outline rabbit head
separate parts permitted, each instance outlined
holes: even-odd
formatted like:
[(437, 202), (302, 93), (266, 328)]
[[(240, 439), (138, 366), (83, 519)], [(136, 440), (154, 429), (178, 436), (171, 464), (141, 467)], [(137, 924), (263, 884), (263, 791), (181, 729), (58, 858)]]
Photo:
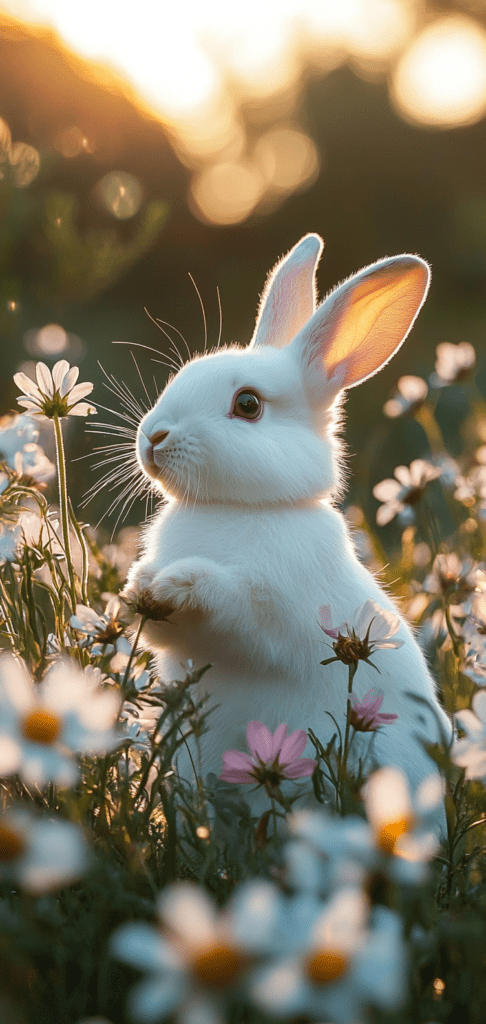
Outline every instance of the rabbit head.
[(152, 410), (140, 422), (137, 437), (137, 456), (142, 469), (165, 494), (181, 499), (254, 506), (303, 502), (330, 494), (339, 486), (341, 470), (336, 429), (342, 393), (370, 377), (389, 361), (405, 339), (426, 297), (430, 275), (428, 265), (419, 257), (407, 254), (385, 259), (365, 268), (334, 289), (316, 309), (315, 272), (324, 245), (319, 236), (309, 233), (275, 266), (265, 286), (253, 338), (246, 348), (234, 345), (193, 358), (171, 379)]

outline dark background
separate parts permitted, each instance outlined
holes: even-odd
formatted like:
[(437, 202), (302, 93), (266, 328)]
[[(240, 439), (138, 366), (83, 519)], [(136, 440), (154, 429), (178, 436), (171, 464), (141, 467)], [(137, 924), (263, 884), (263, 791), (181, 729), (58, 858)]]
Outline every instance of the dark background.
[[(228, 228), (201, 223), (192, 213), (186, 199), (190, 173), (177, 159), (162, 124), (146, 115), (127, 95), (94, 79), (87, 64), (74, 56), (49, 32), (34, 33), (0, 17), (0, 112), (13, 136), (36, 147), (41, 157), (41, 171), (28, 188), (16, 189), (0, 181), (0, 267), (1, 394), (3, 410), (16, 409), (16, 391), (10, 376), (29, 357), (24, 340), (27, 331), (54, 321), (83, 341), (80, 380), (95, 381), (94, 400), (120, 407), (104, 388), (98, 361), (142, 399), (143, 391), (127, 346), (113, 346), (115, 340), (148, 345), (167, 352), (168, 343), (143, 310), (172, 323), (185, 336), (192, 351), (203, 347), (204, 333), (200, 303), (187, 273), (192, 273), (204, 301), (210, 344), (215, 343), (219, 333), (218, 286), (223, 309), (223, 341), (247, 342), (252, 334), (257, 302), (268, 270), (306, 231), (318, 231), (327, 241), (318, 276), (321, 294), (366, 263), (404, 251), (418, 253), (432, 264), (433, 282), (427, 303), (400, 354), (380, 375), (349, 394), (346, 438), (353, 452), (351, 498), (369, 504), (372, 484), (392, 472), (394, 465), (428, 453), (425, 435), (415, 423), (386, 420), (381, 409), (401, 373), (431, 374), (439, 341), (471, 341), (478, 351), (478, 388), (485, 394), (486, 274), (486, 122), (445, 130), (416, 127), (403, 121), (390, 105), (386, 81), (365, 81), (345, 65), (322, 77), (311, 73), (302, 84), (299, 123), (314, 141), (322, 157), (322, 170), (313, 186), (292, 195), (274, 213), (251, 215), (245, 222)], [(103, 287), (90, 286), (84, 263), (66, 268), (53, 253), (46, 227), (46, 202), (61, 193), (75, 203), (72, 221), (81, 241), (93, 230), (108, 234), (115, 245), (133, 249), (150, 200), (167, 204), (167, 219), (145, 250)], [(144, 203), (135, 218), (117, 222), (96, 202), (94, 188), (102, 176), (113, 169), (132, 172), (144, 187)], [(460, 428), (468, 409), (468, 394), (446, 389), (440, 398), (439, 419), (460, 454)], [(54, 150), (53, 138), (73, 123), (97, 141), (94, 150), (68, 159)], [(149, 353), (134, 348), (151, 396), (167, 377), (164, 367), (151, 363)], [(77, 501), (93, 479), (88, 460), (70, 465), (72, 493)], [(84, 422), (69, 425), (69, 454), (85, 455), (94, 442), (84, 433)], [(263, 114), (249, 103), (241, 110), (248, 132)], [(104, 494), (89, 508), (89, 519), (96, 520), (107, 505)], [(464, 4), (441, 4), (441, 10), (464, 9)], [(135, 505), (130, 521), (141, 519), (141, 505)]]

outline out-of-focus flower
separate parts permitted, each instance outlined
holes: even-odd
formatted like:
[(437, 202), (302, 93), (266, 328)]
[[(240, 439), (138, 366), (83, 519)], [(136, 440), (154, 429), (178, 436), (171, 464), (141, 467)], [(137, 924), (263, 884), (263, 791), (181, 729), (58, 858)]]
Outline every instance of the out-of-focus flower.
[(132, 650), (128, 641), (123, 635), (125, 626), (117, 619), (121, 604), (118, 598), (113, 596), (109, 598), (104, 613), (99, 614), (94, 609), (80, 604), (76, 605), (76, 614), (71, 617), (70, 624), (77, 632), (83, 634), (86, 639), (80, 643), (91, 647), (92, 654), (110, 654), (119, 653), (129, 655)]
[(351, 705), (350, 718), (351, 724), (356, 731), (374, 731), (382, 725), (389, 724), (398, 718), (398, 714), (386, 713), (381, 713), (380, 710), (384, 696), (383, 692), (378, 693), (376, 689), (371, 689), (360, 701), (354, 692), (350, 696)]
[(53, 515), (49, 513), (47, 517), (42, 518), (34, 512), (29, 513), (22, 513), (19, 518), (18, 523), (21, 533), (23, 543), (30, 547), (34, 547), (41, 551), (47, 548), (52, 556), (63, 556), (64, 554), (58, 535), (58, 531), (60, 528), (59, 520)]
[(248, 968), (250, 956), (264, 947), (267, 932), (274, 927), (275, 899), (273, 887), (268, 883), (255, 883), (238, 894), (231, 907), (219, 912), (204, 890), (192, 884), (183, 882), (167, 887), (158, 900), (158, 914), (162, 928), (143, 923), (127, 923), (114, 933), (111, 946), (114, 956), (149, 975), (132, 989), (129, 1000), (130, 1017), (145, 1024), (155, 1024), (165, 1017), (174, 1015), (186, 1024), (202, 1021), (206, 1024), (220, 1024), (226, 1018), (225, 1005), (242, 987)]
[(427, 576), (423, 584), (423, 588), (427, 593), (440, 594), (445, 597), (456, 594), (458, 601), (463, 600), (480, 589), (486, 590), (486, 575), (483, 568), (471, 558), (461, 558), (454, 552), (438, 554), (434, 560), (431, 573)]
[(121, 740), (114, 728), (120, 700), (114, 690), (100, 687), (101, 674), (97, 671), (82, 670), (71, 660), (56, 660), (40, 684), (34, 683), (22, 662), (6, 653), (0, 659), (0, 777), (18, 772), (28, 784), (42, 786), (49, 782), (64, 786), (72, 785), (78, 777), (79, 771), (73, 754), (103, 754), (114, 748)]
[(9, 528), (0, 522), (0, 565), (3, 565), (7, 561), (11, 562), (16, 560), (18, 550), (21, 538), (21, 532), (20, 527)]
[(412, 415), (419, 409), (427, 398), (428, 390), (427, 384), (422, 378), (415, 376), (408, 375), (400, 378), (397, 383), (397, 389), (393, 397), (385, 403), (383, 411), (390, 418), (396, 418), (408, 414)]
[[(324, 633), (334, 640), (333, 647), (336, 659), (347, 664), (357, 663), (360, 659), (368, 662), (375, 649), (400, 648), (405, 641), (392, 639), (400, 628), (400, 620), (395, 614), (382, 608), (373, 599), (369, 599), (356, 610), (351, 623), (345, 622), (338, 626), (332, 626), (331, 606), (325, 605), (319, 608), (319, 623)], [(327, 659), (323, 664), (335, 659)]]
[(313, 811), (302, 809), (292, 813), (288, 821), (291, 838), (284, 844), (286, 883), (294, 890), (323, 896), (344, 885), (362, 885), (365, 881), (366, 872), (375, 869), (378, 863), (374, 836), (368, 823), (360, 817), (349, 815), (342, 817), (323, 810)]
[(442, 778), (437, 774), (432, 774), (422, 782), (412, 798), (406, 777), (398, 768), (386, 767), (378, 770), (371, 775), (363, 790), (366, 813), (375, 837), (376, 846), (386, 857), (393, 859), (393, 873), (402, 881), (420, 882), (425, 875), (427, 862), (437, 853), (438, 841), (435, 829), (443, 802), (444, 791)]
[(87, 864), (87, 848), (83, 833), (76, 825), (58, 818), (43, 817), (33, 814), (25, 808), (17, 807), (8, 810), (0, 816), (0, 879), (15, 884), (32, 893), (37, 894), (56, 889), (70, 883), (82, 874)]
[(440, 343), (436, 348), (436, 356), (435, 371), (430, 378), (430, 384), (434, 387), (443, 387), (468, 379), (471, 375), (476, 362), (476, 353), (472, 344), (463, 341), (457, 344), (446, 342)]
[(466, 769), (466, 778), (473, 779), (482, 779), (486, 784), (486, 691), (484, 690), (475, 693), (472, 699), (472, 709), (464, 709), (454, 714), (456, 724), (466, 735), (456, 740), (451, 749), (451, 758), (455, 764)]
[(383, 907), (375, 908), (370, 916), (367, 899), (357, 887), (345, 887), (334, 894), (324, 907), (319, 901), (297, 898), (290, 904), (287, 915), (287, 930), (292, 933), (291, 950), (254, 972), (249, 984), (250, 993), (257, 1004), (274, 1017), (292, 1018), (299, 1017), (330, 1021), (334, 1024), (346, 1024), (363, 1019), (363, 1015), (370, 1004), (389, 1010), (402, 1006), (406, 992), (406, 958), (401, 921), (393, 912)]
[(317, 764), (316, 760), (301, 757), (307, 742), (307, 733), (303, 730), (297, 730), (289, 735), (286, 724), (280, 724), (273, 735), (263, 723), (252, 721), (247, 725), (247, 738), (252, 756), (237, 750), (229, 750), (223, 753), (223, 769), (219, 777), (224, 781), (242, 784), (269, 784), (277, 787), (284, 779), (295, 779), (311, 775)]
[(43, 483), (51, 479), (55, 474), (55, 467), (46, 456), (42, 448), (36, 443), (39, 436), (39, 431), (33, 420), (25, 414), (5, 417), (0, 422), (0, 462), (3, 461), (20, 476), (27, 476), (36, 483)]
[(381, 481), (373, 487), (373, 495), (383, 503), (378, 509), (376, 515), (376, 520), (379, 526), (387, 525), (397, 514), (402, 523), (411, 523), (415, 517), (413, 507), (419, 502), (423, 495), (428, 483), (437, 478), (441, 475), (441, 469), (422, 459), (416, 459), (408, 466), (397, 466), (394, 471), (396, 479), (388, 478)]
[(71, 367), (67, 360), (60, 360), (54, 366), (52, 371), (42, 362), (36, 363), (36, 384), (25, 373), (21, 372), (14, 374), (14, 380), (18, 387), (25, 392), (17, 401), (32, 414), (43, 415), (47, 418), (73, 416), (84, 416), (97, 413), (95, 409), (91, 404), (80, 401), (93, 391), (93, 383), (76, 384), (79, 373), (79, 367)]

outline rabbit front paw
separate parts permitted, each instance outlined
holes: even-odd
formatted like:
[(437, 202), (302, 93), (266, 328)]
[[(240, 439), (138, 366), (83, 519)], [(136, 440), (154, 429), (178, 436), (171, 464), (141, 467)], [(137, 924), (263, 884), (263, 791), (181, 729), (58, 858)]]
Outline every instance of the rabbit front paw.
[(150, 587), (154, 600), (162, 606), (168, 606), (181, 611), (196, 610), (208, 610), (219, 605), (221, 598), (221, 590), (226, 595), (228, 588), (224, 570), (214, 562), (200, 558), (186, 558), (172, 564), (155, 576)]

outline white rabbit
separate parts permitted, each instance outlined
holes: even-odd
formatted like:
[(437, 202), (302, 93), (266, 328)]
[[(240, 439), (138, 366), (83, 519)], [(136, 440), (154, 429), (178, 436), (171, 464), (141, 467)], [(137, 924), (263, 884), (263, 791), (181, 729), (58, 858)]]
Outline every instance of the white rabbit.
[[(196, 667), (213, 664), (197, 686), (211, 695), (210, 729), (202, 739), (203, 771), (221, 773), (223, 751), (229, 748), (246, 750), (246, 725), (257, 719), (273, 730), (284, 722), (290, 731), (311, 727), (324, 743), (335, 730), (328, 711), (342, 724), (345, 716), (348, 672), (340, 661), (323, 668), (319, 662), (333, 654), (318, 623), (319, 606), (331, 605), (333, 623), (352, 622), (356, 609), (369, 598), (398, 615), (394, 602), (357, 558), (344, 518), (333, 505), (342, 481), (342, 454), (336, 435), (344, 390), (363, 382), (389, 361), (405, 339), (424, 301), (429, 285), (429, 268), (421, 258), (407, 254), (381, 260), (346, 280), (316, 308), (315, 271), (324, 244), (317, 234), (308, 234), (279, 262), (267, 280), (252, 340), (247, 348), (232, 345), (192, 359), (174, 377), (139, 425), (136, 448), (140, 466), (168, 500), (145, 531), (143, 556), (130, 569), (125, 592), (129, 597), (148, 589), (156, 601), (175, 609), (169, 621), (147, 623), (143, 637), (155, 654), (162, 679), (181, 677), (181, 664), (192, 658)], [(361, 661), (353, 689), (361, 697), (376, 685), (385, 691), (383, 710), (399, 717), (376, 734), (372, 753), (379, 763), (396, 765), (406, 772), (413, 788), (435, 769), (416, 736), (435, 741), (450, 722), (436, 699), (434, 683), (408, 624), (401, 618), (401, 649), (376, 651), (373, 659), (381, 673)], [(410, 690), (429, 703), (424, 707), (405, 696)], [(189, 778), (189, 761), (179, 761), (180, 772)], [(310, 741), (305, 754), (314, 754)]]

